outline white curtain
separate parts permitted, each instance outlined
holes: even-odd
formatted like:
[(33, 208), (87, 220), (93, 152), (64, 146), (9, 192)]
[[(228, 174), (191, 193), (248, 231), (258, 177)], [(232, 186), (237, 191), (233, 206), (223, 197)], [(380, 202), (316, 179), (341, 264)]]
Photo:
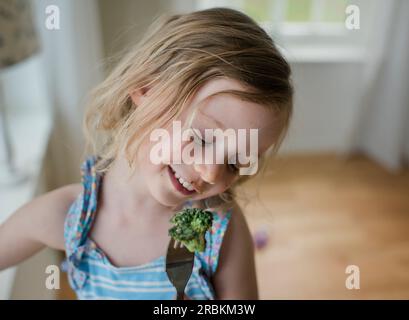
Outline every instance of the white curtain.
[[(48, 189), (52, 189), (70, 183), (79, 182), (81, 158), (84, 142), (81, 128), (84, 106), (84, 99), (88, 91), (95, 85), (103, 79), (101, 59), (103, 55), (98, 6), (97, 0), (62, 0), (56, 1), (42, 0), (34, 2), (40, 24), (43, 52), (46, 62), (44, 68), (45, 74), (47, 78), (54, 121), (53, 129), (49, 144), (44, 166)], [(45, 21), (47, 17), (46, 8), (51, 5), (58, 7), (60, 16), (60, 30), (48, 30), (45, 26)]]
[(364, 79), (362, 86), (361, 112), (356, 127), (352, 142), (352, 149), (362, 151), (392, 172), (398, 172), (409, 158), (409, 29), (409, 1), (403, 0), (386, 1), (375, 20), (370, 43), (368, 48)]

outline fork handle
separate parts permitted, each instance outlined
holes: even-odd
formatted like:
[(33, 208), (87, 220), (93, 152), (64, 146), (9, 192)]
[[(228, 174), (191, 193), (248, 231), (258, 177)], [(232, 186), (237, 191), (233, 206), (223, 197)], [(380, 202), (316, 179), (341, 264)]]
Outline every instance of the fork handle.
[(184, 291), (178, 291), (177, 294), (176, 300), (184, 300)]

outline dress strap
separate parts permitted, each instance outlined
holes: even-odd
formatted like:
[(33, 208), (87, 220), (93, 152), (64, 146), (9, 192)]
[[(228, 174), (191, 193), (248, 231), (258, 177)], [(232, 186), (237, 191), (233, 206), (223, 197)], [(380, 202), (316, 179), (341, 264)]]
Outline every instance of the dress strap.
[(219, 260), (220, 252), (223, 241), (224, 236), (231, 218), (232, 213), (232, 209), (225, 212), (221, 211), (212, 211), (213, 215), (213, 221), (211, 229), (207, 232), (205, 236), (206, 240), (206, 249), (200, 256), (203, 262), (205, 271), (208, 277), (213, 276), (217, 269)]
[(84, 244), (87, 238), (89, 230), (91, 229), (92, 223), (94, 219), (96, 210), (100, 184), (101, 180), (101, 176), (97, 174), (95, 168), (95, 164), (97, 160), (97, 157), (91, 156), (84, 161), (81, 168), (82, 182), (84, 190), (83, 199), (83, 206), (81, 212), (80, 222), (82, 230), (79, 245)]
[(83, 187), (83, 191), (69, 209), (65, 222), (64, 230), (67, 254), (68, 258), (74, 254), (76, 260), (80, 260), (88, 236), (88, 232), (90, 231), (97, 207), (98, 193), (101, 181), (101, 176), (96, 173), (95, 166), (97, 159), (95, 156), (88, 156), (81, 166), (81, 176)]

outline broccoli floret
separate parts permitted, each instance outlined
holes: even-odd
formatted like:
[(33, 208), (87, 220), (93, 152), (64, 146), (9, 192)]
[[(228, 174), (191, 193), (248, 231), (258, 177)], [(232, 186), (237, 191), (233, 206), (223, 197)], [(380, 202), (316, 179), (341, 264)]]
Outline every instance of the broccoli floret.
[(169, 235), (176, 240), (183, 243), (189, 251), (194, 252), (196, 251), (203, 252), (206, 246), (205, 233), (211, 227), (213, 220), (213, 216), (211, 212), (197, 208), (186, 208), (174, 215), (170, 220), (170, 222), (175, 225), (169, 230)]

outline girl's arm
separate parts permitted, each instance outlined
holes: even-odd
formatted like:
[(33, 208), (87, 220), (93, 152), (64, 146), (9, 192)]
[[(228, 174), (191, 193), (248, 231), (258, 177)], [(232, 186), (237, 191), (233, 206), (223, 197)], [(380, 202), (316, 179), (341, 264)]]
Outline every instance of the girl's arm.
[(64, 250), (64, 241), (63, 232), (65, 217), (70, 205), (81, 190), (81, 184), (72, 184), (60, 188), (45, 194), (34, 199), (20, 208), (0, 226), (0, 270), (10, 267), (19, 263), (28, 258), (46, 246), (56, 249)]
[(244, 216), (239, 206), (236, 203), (233, 207), (232, 216), (226, 231), (221, 249), (218, 266), (213, 279), (213, 284), (215, 288), (217, 299), (258, 299), (258, 292), (255, 267), (253, 242), (251, 234)]

